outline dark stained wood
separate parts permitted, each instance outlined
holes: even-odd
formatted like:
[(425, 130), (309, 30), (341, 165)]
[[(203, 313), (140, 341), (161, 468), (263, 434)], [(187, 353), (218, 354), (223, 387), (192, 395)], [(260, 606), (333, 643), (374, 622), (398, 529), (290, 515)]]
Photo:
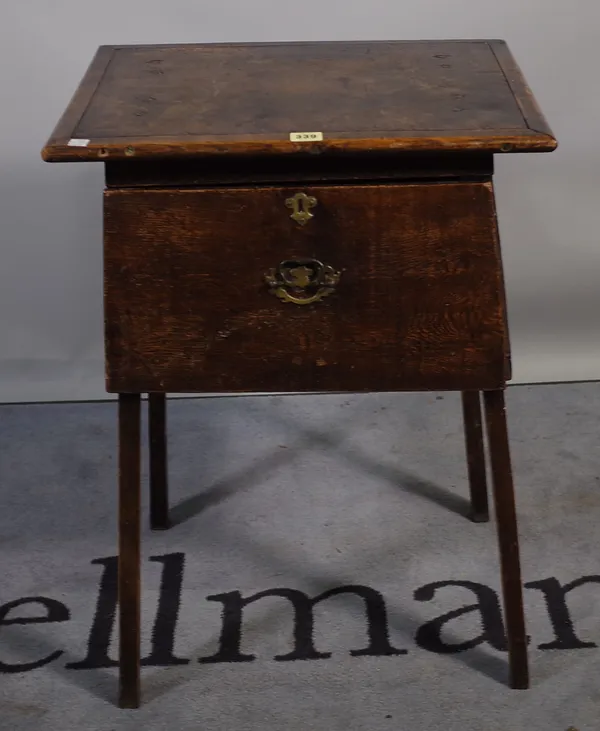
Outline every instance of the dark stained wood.
[(118, 404), (119, 414), (119, 559), (118, 572), (119, 634), (119, 704), (121, 708), (137, 708), (140, 703), (140, 624), (141, 620), (140, 551), (140, 414), (140, 394), (119, 394)]
[[(59, 120), (47, 145), (54, 145), (65, 146), (72, 137), (83, 112), (91, 102), (95, 94), (114, 53), (114, 48), (110, 46), (101, 46), (96, 52), (70, 102)], [(45, 158), (48, 147), (46, 147), (41, 155)]]
[[(499, 263), (499, 276), (500, 284), (499, 288), (501, 300), (501, 307), (503, 320), (504, 336), (505, 334), (504, 343), (505, 348), (504, 355), (504, 379), (506, 383), (512, 379), (512, 365), (511, 352), (510, 333), (508, 319), (508, 312), (506, 298), (506, 293), (502, 255), (500, 241), (498, 236), (495, 242), (497, 256)], [(497, 217), (496, 201), (493, 183), (490, 183), (492, 191), (492, 197), (493, 215), (496, 222), (496, 228), (498, 224)]]
[[(551, 151), (558, 144), (504, 41), (469, 41), (383, 41), (125, 46), (101, 47), (41, 155), (48, 161), (100, 160), (106, 164), (104, 264), (106, 388), (119, 394), (119, 545), (120, 705), (131, 709), (140, 703), (140, 393), (149, 393), (151, 527), (168, 527), (168, 508), (165, 392), (308, 392), (461, 390), (473, 520), (489, 518), (479, 391), (484, 394), (500, 552), (512, 688), (528, 688), (527, 653), (515, 503), (503, 391), (511, 370), (506, 302), (492, 177), (494, 153)], [(274, 296), (264, 276), (285, 260), (297, 262), (288, 272), (288, 295), (301, 297), (316, 259), (340, 273), (324, 300), (300, 305)], [(305, 226), (293, 220), (286, 201), (299, 192), (317, 199)], [(289, 139), (292, 132), (319, 132), (324, 139), (302, 143)]]
[(484, 398), (493, 483), (493, 490), (498, 534), (505, 614), (509, 653), (510, 684), (513, 689), (528, 689), (529, 679), (527, 649), (527, 638), (525, 626), (518, 532), (514, 489), (508, 437), (504, 394), (503, 390), (484, 391)]
[(380, 182), (391, 181), (490, 180), (493, 173), (493, 155), (489, 153), (452, 152), (418, 153), (356, 153), (343, 155), (311, 155), (256, 157), (230, 156), (199, 159), (123, 160), (106, 161), (106, 183), (108, 188), (139, 187), (193, 187), (258, 184), (349, 182), (373, 181)]
[(465, 436), (471, 505), (470, 517), (473, 522), (489, 522), (489, 516), (485, 456), (480, 399), (479, 391), (463, 391), (462, 396), (463, 417)]
[[(63, 119), (42, 151), (46, 161), (69, 161), (235, 154), (285, 155), (302, 151), (318, 154), (334, 151), (389, 150), (469, 150), (499, 152), (554, 150), (556, 143), (506, 45), (498, 40), (412, 42), (386, 41), (176, 45), (102, 47)], [(292, 132), (321, 132), (324, 140), (310, 143), (290, 141)], [(86, 147), (68, 146), (71, 138), (90, 140)]]
[(519, 66), (505, 42), (501, 41), (493, 41), (490, 45), (495, 55), (522, 114), (529, 128), (543, 135), (553, 137), (553, 134), (538, 103), (529, 87)]
[[(384, 185), (230, 189), (114, 190), (105, 193), (105, 302), (107, 391), (225, 392), (280, 391), (458, 390), (492, 388), (504, 384), (504, 332), (496, 222), (493, 213), (491, 185), (485, 183), (444, 183), (421, 185)], [(313, 256), (343, 273), (335, 292), (316, 304), (298, 305), (278, 300), (265, 285), (264, 274), (283, 260)], [(313, 218), (303, 227), (294, 222), (284, 201), (299, 190), (318, 199)]]
[(166, 421), (166, 397), (164, 393), (149, 393), (148, 398), (150, 477), (150, 524), (152, 530), (164, 530), (169, 528), (168, 476)]

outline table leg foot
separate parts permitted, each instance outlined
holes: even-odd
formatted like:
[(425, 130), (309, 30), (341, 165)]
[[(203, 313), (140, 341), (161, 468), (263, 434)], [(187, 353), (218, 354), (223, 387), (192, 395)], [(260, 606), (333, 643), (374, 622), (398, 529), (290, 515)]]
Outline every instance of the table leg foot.
[(141, 622), (140, 547), (141, 538), (140, 523), (141, 501), (140, 470), (140, 443), (141, 401), (140, 394), (119, 394), (118, 404), (119, 414), (119, 547), (118, 580), (119, 628), (119, 705), (123, 708), (137, 708), (140, 704), (140, 626)]
[(529, 689), (529, 679), (527, 641), (525, 625), (516, 507), (508, 438), (504, 390), (484, 391), (484, 397), (493, 482), (493, 490), (499, 545), (505, 616), (509, 655), (510, 679), (510, 686), (515, 689)]

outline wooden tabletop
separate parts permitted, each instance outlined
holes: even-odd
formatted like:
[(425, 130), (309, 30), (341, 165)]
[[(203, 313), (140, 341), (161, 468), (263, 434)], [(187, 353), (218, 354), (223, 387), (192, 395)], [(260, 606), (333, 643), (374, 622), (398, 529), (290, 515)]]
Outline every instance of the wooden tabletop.
[(497, 40), (465, 41), (408, 41), (100, 46), (74, 96), (41, 154), (46, 161), (76, 161), (126, 158), (185, 157), (210, 154), (277, 154), (311, 152), (387, 150), (407, 151), (474, 150), (497, 152), (550, 151), (558, 145), (505, 42)]

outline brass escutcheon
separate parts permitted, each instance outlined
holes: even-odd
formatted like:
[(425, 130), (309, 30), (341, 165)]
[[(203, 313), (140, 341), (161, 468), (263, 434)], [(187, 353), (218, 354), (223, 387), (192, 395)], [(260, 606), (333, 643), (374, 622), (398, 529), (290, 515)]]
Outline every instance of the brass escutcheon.
[(273, 294), (283, 301), (301, 305), (311, 304), (320, 300), (333, 292), (341, 276), (339, 272), (315, 259), (304, 259), (300, 260), (288, 260), (281, 262), (277, 268), (271, 269), (265, 274), (265, 280)]
[(286, 199), (285, 203), (287, 207), (292, 208), (293, 212), (290, 217), (300, 225), (305, 225), (314, 216), (309, 210), (317, 205), (317, 199), (313, 196), (309, 196), (302, 192), (295, 194), (293, 197)]

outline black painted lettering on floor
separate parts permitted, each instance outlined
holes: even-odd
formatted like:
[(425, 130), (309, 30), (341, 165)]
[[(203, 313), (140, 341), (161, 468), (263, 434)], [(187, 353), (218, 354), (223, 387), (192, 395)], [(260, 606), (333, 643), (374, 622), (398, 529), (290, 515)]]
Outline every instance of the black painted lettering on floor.
[[(199, 608), (199, 613), (218, 609), (221, 623), (216, 654), (198, 659), (202, 663), (250, 663), (258, 659), (256, 654), (242, 652), (246, 607), (268, 598), (284, 599), (291, 611), (292, 646), (289, 652), (261, 659), (281, 662), (326, 660), (343, 653), (355, 658), (409, 655), (409, 650), (396, 648), (390, 643), (387, 599), (373, 587), (357, 584), (336, 587), (313, 597), (295, 588), (283, 587), (267, 589), (246, 597), (238, 590), (205, 596), (208, 605)], [(419, 649), (440, 654), (452, 654), (467, 651), (484, 644), (504, 653), (508, 649), (499, 598), (494, 590), (483, 584), (466, 580), (450, 579), (426, 584), (414, 590), (413, 598), (418, 602), (428, 602), (443, 597), (445, 587), (458, 587), (469, 591), (475, 600), (425, 622), (416, 630), (415, 643)], [(150, 653), (140, 661), (145, 666), (161, 667), (188, 664), (192, 659), (175, 655), (178, 624), (182, 603), (185, 599), (184, 575), (185, 555), (179, 552), (153, 556), (148, 560), (161, 564), (159, 596), (152, 628)], [(117, 661), (108, 655), (116, 626), (118, 561), (116, 556), (93, 559), (92, 566), (102, 566), (95, 609), (87, 641), (87, 654), (82, 660), (67, 663), (65, 667), (75, 670), (117, 667)], [(315, 648), (315, 606), (332, 598), (343, 595), (356, 597), (363, 601), (367, 646), (348, 649), (332, 647)], [(564, 585), (552, 577), (525, 584), (525, 588), (542, 594), (555, 638), (539, 645), (542, 650), (575, 650), (599, 647), (595, 642), (582, 640), (578, 637), (567, 601), (567, 594), (590, 584), (600, 584), (600, 574), (578, 578)], [(16, 599), (0, 606), (0, 634), (11, 631), (10, 626), (68, 622), (72, 618), (70, 609), (64, 603), (50, 597), (35, 596)], [(442, 639), (442, 631), (448, 637), (454, 620), (476, 612), (482, 629), (476, 636), (451, 642)], [(0, 657), (0, 673), (22, 673), (39, 669), (59, 659), (66, 650), (58, 649), (32, 662), (10, 663)], [(36, 605), (44, 610), (44, 616), (18, 616), (18, 609), (28, 605)], [(338, 619), (343, 622), (343, 611)]]

